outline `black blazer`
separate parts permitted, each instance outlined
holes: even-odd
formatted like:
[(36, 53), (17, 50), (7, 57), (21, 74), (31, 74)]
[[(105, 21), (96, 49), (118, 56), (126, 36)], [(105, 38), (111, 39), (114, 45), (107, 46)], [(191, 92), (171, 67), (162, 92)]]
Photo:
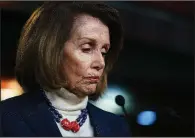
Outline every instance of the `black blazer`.
[[(48, 110), (48, 106), (45, 101), (40, 91), (32, 93), (26, 93), (20, 96), (19, 96), (5, 100), (0, 103), (0, 136), (19, 137), (58, 137), (62, 136), (55, 122), (51, 112)], [(88, 102), (87, 108), (89, 112), (90, 120), (95, 132), (95, 136), (102, 137), (126, 137), (130, 135), (129, 127), (126, 121), (121, 117), (111, 113), (104, 111), (89, 103)]]

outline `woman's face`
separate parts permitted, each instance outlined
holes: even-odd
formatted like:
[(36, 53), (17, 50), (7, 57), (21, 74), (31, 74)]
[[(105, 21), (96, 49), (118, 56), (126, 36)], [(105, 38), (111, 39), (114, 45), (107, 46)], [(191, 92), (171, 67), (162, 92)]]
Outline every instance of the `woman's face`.
[(108, 27), (101, 22), (98, 18), (93, 17), (89, 15), (88, 15), (83, 14), (78, 16), (75, 20), (71, 33), (69, 40), (65, 43), (64, 51), (63, 52), (64, 56), (63, 67), (64, 74), (67, 82), (67, 89), (81, 97), (92, 94), (96, 91), (96, 87), (98, 83), (99, 82), (105, 67), (105, 55), (108, 51), (110, 47), (110, 44), (109, 31)]

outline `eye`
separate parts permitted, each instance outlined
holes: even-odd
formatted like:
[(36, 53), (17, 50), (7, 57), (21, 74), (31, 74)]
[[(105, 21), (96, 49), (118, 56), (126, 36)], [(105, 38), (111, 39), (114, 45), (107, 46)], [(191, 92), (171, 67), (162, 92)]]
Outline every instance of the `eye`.
[(102, 52), (102, 54), (104, 57), (108, 54), (107, 53)]
[(103, 48), (101, 52), (104, 57), (108, 54), (108, 52), (107, 48)]
[(82, 48), (82, 52), (87, 53), (89, 53), (91, 50), (91, 48)]
[(87, 53), (89, 53), (92, 49), (89, 43), (87, 43), (83, 45), (82, 46), (81, 48), (82, 52)]

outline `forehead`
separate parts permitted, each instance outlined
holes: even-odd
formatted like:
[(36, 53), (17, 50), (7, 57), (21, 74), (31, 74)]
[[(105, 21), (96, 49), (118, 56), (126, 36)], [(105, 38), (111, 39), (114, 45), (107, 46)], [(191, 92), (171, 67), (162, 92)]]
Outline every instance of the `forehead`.
[(72, 35), (74, 35), (74, 37), (80, 38), (85, 37), (94, 38), (98, 38), (102, 40), (102, 41), (106, 41), (106, 43), (109, 43), (109, 28), (100, 20), (99, 19), (86, 14), (82, 14), (82, 15), (77, 16), (74, 21), (72, 32)]

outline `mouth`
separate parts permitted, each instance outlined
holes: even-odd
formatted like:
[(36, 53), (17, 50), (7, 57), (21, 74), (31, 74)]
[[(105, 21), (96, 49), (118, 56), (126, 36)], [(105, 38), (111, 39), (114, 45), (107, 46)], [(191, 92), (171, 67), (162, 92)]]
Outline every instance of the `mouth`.
[(89, 77), (86, 77), (87, 80), (91, 83), (98, 83), (100, 79), (100, 77), (98, 76), (93, 76)]

